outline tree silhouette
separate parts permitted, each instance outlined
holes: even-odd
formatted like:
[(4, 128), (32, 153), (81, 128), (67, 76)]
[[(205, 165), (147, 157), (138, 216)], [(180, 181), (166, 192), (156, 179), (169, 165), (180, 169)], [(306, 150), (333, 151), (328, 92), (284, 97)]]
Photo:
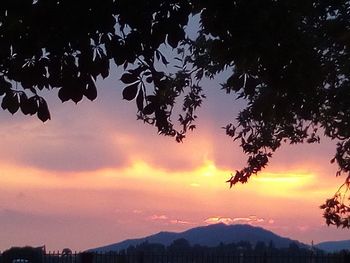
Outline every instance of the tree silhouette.
[(189, 253), (191, 249), (191, 246), (187, 239), (182, 238), (180, 238), (175, 240), (167, 247), (168, 253), (176, 255), (179, 255)]
[(27, 246), (25, 247), (13, 247), (9, 249), (4, 251), (1, 256), (2, 256), (2, 262), (5, 263), (11, 263), (16, 260), (22, 260), (22, 262), (28, 261), (29, 262), (35, 262), (39, 263), (43, 262), (43, 256), (45, 252), (42, 247), (31, 247)]
[[(300, 262), (300, 256), (309, 256), (313, 254), (323, 255), (325, 252), (316, 248), (313, 253), (307, 245), (301, 245), (294, 242), (291, 243), (287, 246), (280, 246), (276, 248), (271, 241), (268, 245), (262, 241), (257, 241), (252, 243), (243, 240), (236, 243), (221, 243), (214, 246), (198, 245), (200, 244), (191, 245), (188, 240), (181, 238), (173, 241), (170, 245), (166, 246), (156, 243), (145, 242), (135, 246), (130, 246), (127, 250), (115, 251), (111, 251), (106, 254), (116, 254), (120, 256), (129, 256), (129, 259), (134, 257), (141, 256), (145, 262), (154, 262), (158, 255), (159, 257), (159, 261), (172, 261), (176, 260), (175, 262), (191, 260), (192, 261), (223, 262), (227, 262), (227, 256), (231, 256), (234, 258), (245, 256), (252, 259), (256, 258), (261, 259), (264, 255), (277, 256), (281, 259), (281, 256), (293, 255), (298, 257), (293, 259)], [(209, 260), (210, 254), (213, 260)], [(294, 262), (291, 257), (290, 260)]]
[[(2, 98), (1, 107), (13, 114), (20, 109), (23, 114), (36, 115), (42, 122), (50, 119), (48, 105), (39, 92), (44, 89), (58, 89), (58, 95), (62, 102), (71, 100), (77, 103), (85, 97), (93, 101), (97, 95), (95, 82), (98, 77), (106, 78), (110, 72), (112, 63), (125, 69), (121, 79), (125, 86), (122, 93), (124, 99), (136, 102), (139, 119), (156, 127), (161, 134), (175, 137), (177, 141), (182, 141), (187, 131), (195, 128), (196, 110), (201, 104), (204, 96), (200, 81), (206, 77), (212, 78), (224, 70), (232, 73), (221, 87), (226, 93), (233, 93), (247, 101), (247, 107), (240, 112), (235, 123), (228, 124), (225, 128), (227, 135), (238, 141), (248, 157), (247, 166), (237, 171), (228, 182), (231, 186), (239, 182), (243, 183), (266, 166), (275, 151), (284, 143), (316, 143), (323, 136), (331, 138), (336, 145), (336, 152), (332, 162), (337, 162), (339, 169), (336, 175), (345, 174), (346, 179), (342, 188), (322, 206), (327, 223), (349, 228), (350, 211), (348, 196), (344, 195), (350, 186), (350, 91), (349, 87), (350, 75), (349, 51), (350, 45), (350, 1), (316, 0), (311, 1), (275, 0), (198, 1), (164, 0), (141, 1), (131, 0), (108, 0), (104, 1), (64, 0), (53, 1), (37, 0), (3, 0), (0, 9), (0, 94)], [(191, 15), (200, 15), (200, 29), (195, 39), (190, 39), (184, 31)], [(176, 50), (177, 71), (173, 72), (163, 69), (172, 58), (162, 52), (164, 44)], [(183, 99), (178, 125), (172, 122), (173, 109), (177, 98)]]

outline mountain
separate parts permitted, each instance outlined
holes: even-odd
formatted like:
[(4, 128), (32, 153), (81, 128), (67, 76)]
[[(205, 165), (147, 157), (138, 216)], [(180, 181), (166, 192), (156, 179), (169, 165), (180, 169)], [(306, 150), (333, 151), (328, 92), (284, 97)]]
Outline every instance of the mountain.
[(290, 243), (296, 243), (305, 248), (306, 245), (294, 240), (276, 235), (272, 232), (259, 227), (255, 227), (250, 225), (228, 225), (220, 223), (206, 226), (193, 228), (183, 232), (178, 233), (170, 232), (162, 232), (142, 238), (136, 239), (130, 239), (117, 243), (92, 249), (90, 251), (100, 252), (117, 251), (128, 248), (131, 245), (136, 245), (146, 241), (150, 243), (159, 243), (168, 246), (175, 240), (181, 238), (188, 240), (191, 245), (199, 244), (200, 245), (212, 247), (219, 245), (221, 242), (225, 244), (242, 241), (247, 241), (254, 245), (257, 241), (262, 241), (267, 244), (271, 241), (273, 242), (276, 248), (288, 247)]
[(318, 248), (323, 250), (327, 252), (335, 252), (343, 250), (350, 250), (350, 240), (346, 240), (342, 241), (333, 241), (323, 242), (316, 245), (314, 245)]

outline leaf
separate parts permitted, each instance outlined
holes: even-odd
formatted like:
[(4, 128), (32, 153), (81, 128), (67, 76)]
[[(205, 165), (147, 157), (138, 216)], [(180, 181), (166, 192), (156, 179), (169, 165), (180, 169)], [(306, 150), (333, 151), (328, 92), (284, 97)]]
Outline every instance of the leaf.
[(121, 80), (123, 83), (128, 84), (135, 83), (133, 82), (139, 81), (138, 77), (135, 75), (130, 73), (126, 73), (122, 75)]
[(4, 77), (0, 77), (0, 96), (4, 95), (4, 94), (10, 90), (11, 90), (12, 86), (11, 83), (5, 80)]
[(167, 36), (167, 41), (170, 46), (175, 49), (176, 48), (177, 48), (179, 42), (185, 38), (185, 34), (184, 30), (180, 27), (174, 27)]
[(107, 57), (103, 57), (102, 59), (101, 57), (101, 62), (99, 63), (101, 68), (100, 71), (101, 71), (101, 75), (103, 78), (104, 79), (108, 77), (110, 68), (109, 65), (109, 59)]
[(23, 88), (24, 89), (28, 89), (32, 88), (32, 84), (30, 83), (24, 82), (24, 80), (21, 84)]
[(26, 93), (22, 92), (20, 92), (19, 95), (19, 102), (20, 104), (27, 101), (28, 98), (27, 97)]
[(160, 60), (160, 51), (156, 50), (155, 52), (156, 56), (156, 59), (159, 60)]
[(128, 66), (128, 61), (125, 61), (123, 65), (124, 72), (127, 68)]
[(24, 101), (21, 100), (20, 106), (21, 110), (25, 115), (30, 114), (28, 115), (32, 115), (36, 113), (37, 113), (38, 107), (37, 100), (37, 96), (33, 96)]
[(139, 92), (136, 99), (136, 103), (139, 111), (142, 111), (144, 107), (144, 93), (142, 87), (139, 91)]
[(198, 71), (197, 71), (195, 75), (196, 80), (198, 80), (202, 79), (204, 74), (204, 70), (202, 69)]
[(125, 87), (122, 93), (123, 99), (130, 101), (134, 99), (136, 97), (139, 87), (138, 89), (139, 82), (137, 83), (135, 83), (129, 86)]
[(1, 106), (5, 111), (6, 109), (12, 114), (13, 114), (18, 111), (19, 107), (19, 102), (17, 96), (13, 92), (8, 92), (4, 97)]
[(149, 104), (145, 106), (142, 112), (144, 113), (142, 114), (149, 115), (150, 115), (155, 112), (155, 107), (154, 103), (149, 103)]
[(45, 122), (51, 118), (47, 103), (46, 102), (43, 98), (40, 98), (39, 100), (39, 104), (37, 114), (38, 118), (43, 122)]
[(167, 37), (167, 41), (169, 45), (173, 48), (176, 48), (178, 45), (179, 40), (176, 35), (172, 34), (168, 34)]
[(165, 55), (164, 57), (161, 53), (161, 58), (164, 65), (168, 65), (169, 63), (165, 57)]
[(148, 95), (147, 97), (146, 95), (146, 100), (151, 103), (153, 103), (157, 101), (157, 97), (154, 95)]
[(156, 50), (156, 56), (157, 60), (161, 60), (164, 65), (168, 65), (169, 63), (164, 55), (158, 50)]
[(78, 102), (82, 100), (83, 96), (83, 94), (84, 90), (80, 87), (75, 87), (71, 89), (70, 90), (70, 96), (71, 100), (77, 104)]
[(61, 100), (63, 102), (68, 101), (70, 98), (69, 90), (67, 88), (64, 87), (60, 88), (60, 89), (58, 93), (58, 96)]
[(31, 87), (30, 90), (33, 94), (37, 94), (37, 92), (35, 88), (33, 87)]
[(246, 81), (244, 89), (246, 94), (250, 95), (254, 95), (256, 87), (259, 83), (257, 79), (251, 77), (246, 79), (248, 80)]
[(88, 82), (87, 88), (84, 92), (84, 94), (88, 99), (92, 101), (96, 99), (97, 95), (97, 91), (96, 86), (94, 82), (94, 81), (90, 80), (92, 81), (89, 83)]
[(242, 88), (244, 87), (244, 78), (238, 74), (236, 73), (234, 74), (232, 74), (227, 80), (227, 85), (229, 89), (228, 91), (232, 90), (237, 92), (238, 91)]
[[(28, 100), (27, 96), (24, 92), (20, 92), (19, 95), (19, 103), (21, 111), (26, 115), (30, 113), (29, 112), (25, 106), (26, 105)], [(23, 109), (24, 107), (24, 111)]]

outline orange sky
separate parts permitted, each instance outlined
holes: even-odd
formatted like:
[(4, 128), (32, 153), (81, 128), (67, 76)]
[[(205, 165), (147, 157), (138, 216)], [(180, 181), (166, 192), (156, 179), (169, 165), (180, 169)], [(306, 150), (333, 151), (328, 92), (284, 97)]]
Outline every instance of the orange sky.
[[(278, 234), (305, 242), (331, 240), (348, 239), (350, 230), (340, 230), (325, 226), (318, 206), (335, 192), (342, 179), (334, 177), (336, 167), (329, 162), (334, 150), (332, 142), (327, 141), (320, 145), (286, 146), (278, 152), (267, 169), (248, 183), (229, 189), (225, 182), (233, 171), (242, 167), (245, 161), (242, 151), (224, 135), (224, 131), (220, 128), (233, 119), (239, 108), (239, 103), (224, 94), (218, 95), (215, 90), (208, 90), (208, 98), (200, 112), (199, 128), (180, 145), (173, 140), (156, 135), (156, 130), (136, 121), (134, 105), (121, 100), (120, 82), (112, 78), (100, 84), (100, 95), (96, 102), (84, 101), (77, 106), (72, 103), (60, 104), (54, 96), (50, 100), (52, 120), (44, 124), (34, 118), (0, 112), (2, 141), (0, 151), (0, 251), (15, 245), (46, 245), (51, 251), (69, 247), (77, 251), (162, 231), (180, 231), (197, 226), (221, 222), (230, 224), (239, 223), (248, 223), (266, 228)], [(205, 83), (209, 88), (214, 83)]]

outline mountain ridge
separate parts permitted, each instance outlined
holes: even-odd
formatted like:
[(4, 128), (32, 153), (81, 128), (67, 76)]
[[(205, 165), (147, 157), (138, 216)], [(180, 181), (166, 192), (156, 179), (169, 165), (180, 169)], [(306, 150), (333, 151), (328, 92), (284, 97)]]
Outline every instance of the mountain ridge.
[(350, 250), (350, 240), (341, 240), (339, 241), (327, 241), (316, 244), (315, 247), (319, 249), (323, 250), (327, 252), (338, 252), (342, 250)]
[(127, 239), (123, 241), (91, 249), (88, 251), (100, 252), (119, 251), (127, 248), (130, 246), (135, 246), (147, 241), (150, 243), (159, 243), (168, 246), (176, 239), (183, 238), (187, 240), (192, 246), (197, 244), (212, 247), (219, 245), (221, 243), (225, 244), (242, 241), (248, 241), (253, 245), (260, 241), (267, 243), (272, 241), (277, 248), (287, 247), (292, 243), (296, 243), (302, 247), (308, 247), (308, 246), (296, 240), (293, 240), (289, 238), (280, 236), (270, 231), (263, 228), (249, 225), (239, 224), (228, 225), (221, 223), (205, 226), (201, 226), (189, 229), (182, 232), (174, 232), (162, 231), (145, 237), (133, 239)]

